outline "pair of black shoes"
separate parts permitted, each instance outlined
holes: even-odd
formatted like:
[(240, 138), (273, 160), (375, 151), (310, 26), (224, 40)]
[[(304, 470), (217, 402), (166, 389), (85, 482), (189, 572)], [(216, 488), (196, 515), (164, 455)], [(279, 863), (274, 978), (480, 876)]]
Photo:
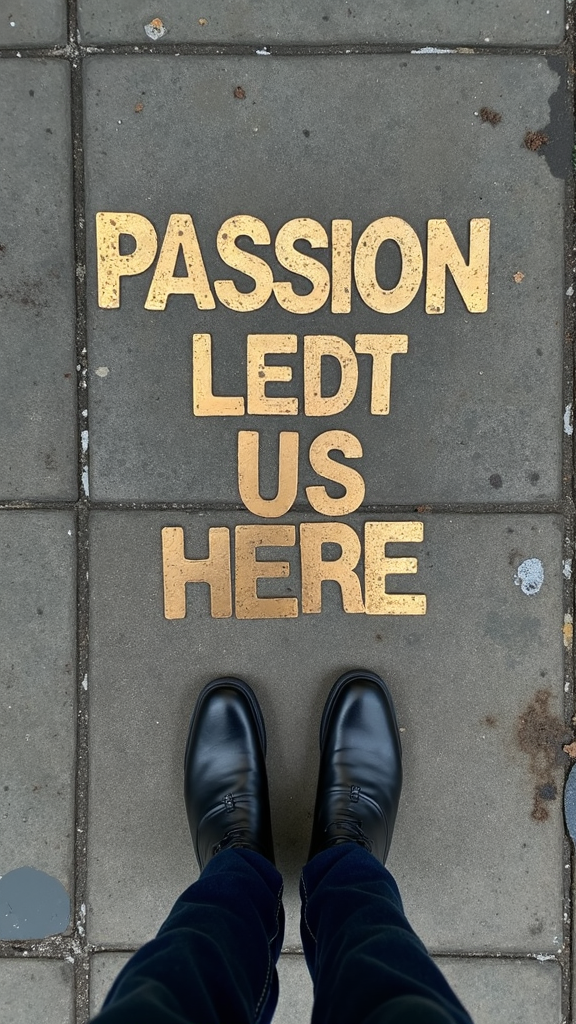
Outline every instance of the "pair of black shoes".
[[(322, 717), (320, 732), (321, 759), (309, 859), (331, 846), (351, 841), (359, 844), (384, 863), (389, 850), (402, 784), (402, 767), (400, 738), (392, 699), (384, 682), (372, 672), (357, 670), (341, 676), (331, 690)], [(262, 713), (252, 689), (244, 682), (233, 678), (221, 678), (210, 683), (201, 691), (190, 725), (185, 758), (185, 798), (189, 824), (200, 869), (217, 853), (228, 848), (254, 849), (274, 863), (274, 857), (266, 767), (266, 737)]]

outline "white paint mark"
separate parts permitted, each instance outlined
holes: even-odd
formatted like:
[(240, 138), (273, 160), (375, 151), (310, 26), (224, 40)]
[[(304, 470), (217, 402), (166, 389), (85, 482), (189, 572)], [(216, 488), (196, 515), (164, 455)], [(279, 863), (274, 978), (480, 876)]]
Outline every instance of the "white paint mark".
[(427, 46), (417, 49), (411, 51), (412, 54), (451, 54), (456, 52), (455, 50), (451, 49), (436, 48), (430, 46)]
[(144, 26), (145, 33), (151, 40), (156, 41), (161, 38), (166, 34), (167, 30), (160, 18), (154, 18), (152, 21)]
[(83, 409), (81, 413), (83, 418), (87, 418), (88, 414), (88, 410), (87, 409)]
[(82, 687), (86, 692), (88, 688), (88, 674), (86, 673), (82, 681)]
[(556, 960), (556, 956), (552, 954), (533, 954), (533, 958), (539, 962), (543, 962), (552, 961)]
[(89, 476), (88, 467), (84, 467), (82, 471), (82, 484), (84, 492), (86, 497), (89, 497)]
[(571, 579), (572, 573), (572, 559), (563, 559), (562, 570), (564, 578)]
[(569, 298), (570, 297), (574, 294), (574, 287), (572, 285), (566, 290), (566, 294)]
[(85, 453), (88, 451), (89, 443), (89, 433), (87, 429), (81, 430), (81, 442), (82, 452)]
[(100, 366), (95, 370), (95, 374), (101, 378), (106, 378), (109, 374), (109, 368), (106, 366)]
[(85, 904), (82, 904), (80, 908), (80, 913), (83, 920), (85, 920), (86, 916), (86, 908)]
[(73, 531), (69, 530), (67, 532), (70, 537), (72, 536), (72, 532)]
[(270, 51), (265, 47), (264, 48), (256, 50), (256, 54), (259, 55), (271, 55)]
[(568, 436), (572, 436), (573, 432), (573, 414), (572, 403), (566, 406), (563, 417), (564, 431)]
[(15, 27), (15, 21), (11, 20), (9, 23), (10, 27), (13, 28)]
[(529, 558), (522, 562), (518, 567), (514, 580), (515, 584), (520, 586), (523, 593), (530, 596), (538, 593), (542, 586), (544, 579), (544, 569), (541, 561), (536, 558)]

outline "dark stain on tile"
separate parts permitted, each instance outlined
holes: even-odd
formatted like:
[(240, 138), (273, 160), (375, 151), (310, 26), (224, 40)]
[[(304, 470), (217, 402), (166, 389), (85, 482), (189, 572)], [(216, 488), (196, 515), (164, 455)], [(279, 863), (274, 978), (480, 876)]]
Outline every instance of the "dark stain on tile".
[(531, 814), (532, 819), (541, 822), (547, 820), (549, 816), (548, 803), (557, 798), (558, 791), (554, 776), (555, 771), (567, 763), (567, 758), (562, 749), (570, 737), (570, 732), (560, 718), (551, 713), (550, 708), (551, 690), (539, 689), (519, 718), (517, 724), (517, 740), (519, 748), (529, 758), (529, 770), (534, 782), (533, 804)]

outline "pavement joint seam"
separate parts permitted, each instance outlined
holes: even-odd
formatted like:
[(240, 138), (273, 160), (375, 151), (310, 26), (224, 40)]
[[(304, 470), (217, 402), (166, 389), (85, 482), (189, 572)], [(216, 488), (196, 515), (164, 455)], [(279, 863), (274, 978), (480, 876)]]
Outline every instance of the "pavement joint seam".
[[(65, 46), (41, 47), (0, 48), (0, 58), (43, 59), (48, 58), (78, 61), (88, 57), (103, 55), (122, 56), (256, 56), (258, 49), (265, 48), (270, 56), (285, 57), (393, 55), (418, 55), (418, 51), (430, 46), (430, 40), (421, 40), (408, 44), (340, 43), (309, 46), (300, 45), (255, 43), (247, 44), (210, 44), (176, 43), (160, 45), (136, 44), (104, 44), (89, 46), (72, 41)], [(563, 42), (555, 45), (538, 47), (508, 46), (456, 46), (435, 42), (433, 47), (445, 51), (447, 55), (472, 56), (569, 56), (571, 51), (569, 32)]]

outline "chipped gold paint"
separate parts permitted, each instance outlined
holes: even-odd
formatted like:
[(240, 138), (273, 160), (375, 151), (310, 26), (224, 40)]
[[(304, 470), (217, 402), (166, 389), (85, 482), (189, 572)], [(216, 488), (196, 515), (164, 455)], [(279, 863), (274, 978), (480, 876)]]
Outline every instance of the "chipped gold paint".
[(337, 219), (332, 221), (332, 278), (331, 313), (347, 313), (351, 312), (352, 290), (352, 220)]
[(276, 334), (250, 334), (247, 338), (247, 412), (252, 415), (298, 415), (298, 399), (294, 397), (271, 397), (266, 394), (266, 384), (270, 382), (289, 382), (292, 378), (292, 366), (266, 365), (265, 358), (267, 354), (278, 353), (295, 353), (297, 349), (297, 336)]
[(309, 454), (311, 467), (317, 474), (342, 485), (345, 489), (345, 495), (336, 499), (329, 496), (325, 487), (318, 485), (306, 487), (306, 494), (310, 505), (319, 513), (329, 516), (344, 516), (356, 510), (362, 503), (365, 493), (365, 483), (360, 473), (351, 467), (329, 459), (329, 452), (335, 450), (341, 451), (345, 457), (354, 459), (362, 457), (363, 452), (361, 442), (352, 434), (343, 430), (331, 430), (320, 435), (311, 444)]
[[(350, 404), (356, 393), (358, 382), (358, 366), (354, 352), (349, 344), (343, 339), (337, 336), (323, 335), (310, 335), (304, 337), (304, 411), (306, 416), (329, 416), (338, 414)], [(322, 396), (321, 380), (322, 376), (322, 359), (328, 356), (335, 358), (339, 363), (341, 374), (340, 386), (335, 394), (330, 396)]]
[[(98, 304), (100, 308), (114, 309), (120, 307), (120, 277), (137, 275), (147, 270), (153, 263), (157, 249), (157, 235), (154, 227), (148, 219), (138, 214), (117, 212), (98, 212), (96, 216), (96, 237), (98, 268)], [(134, 252), (122, 256), (120, 252), (120, 235), (131, 235), (137, 243)]]
[(289, 563), (282, 561), (265, 561), (256, 559), (256, 552), (258, 547), (279, 547), (294, 546), (296, 537), (295, 527), (290, 525), (251, 525), (235, 527), (236, 585), (235, 613), (238, 619), (294, 618), (298, 616), (298, 600), (293, 597), (274, 597), (260, 598), (257, 593), (257, 580), (264, 578), (287, 578), (290, 574)]
[(255, 245), (269, 245), (271, 240), (268, 229), (262, 220), (249, 215), (238, 215), (230, 218), (223, 223), (217, 234), (217, 247), (220, 257), (227, 265), (251, 278), (256, 285), (250, 293), (239, 292), (232, 280), (218, 280), (214, 282), (214, 288), (220, 301), (230, 309), (241, 312), (248, 312), (261, 308), (267, 301), (272, 293), (273, 275), (269, 266), (263, 259), (252, 253), (244, 251), (236, 246), (236, 240), (242, 236), (250, 238)]
[[(165, 310), (168, 298), (172, 294), (188, 294), (193, 295), (200, 310), (214, 309), (216, 305), (210, 286), (192, 217), (187, 214), (172, 214), (169, 220), (155, 270), (145, 304), (145, 309), (156, 310)], [(176, 265), (181, 249), (187, 271), (187, 276), (175, 276)]]
[(417, 559), (408, 557), (387, 557), (385, 546), (389, 543), (422, 542), (424, 533), (423, 523), (415, 521), (403, 522), (366, 522), (365, 527), (365, 601), (366, 613), (370, 615), (422, 615), (426, 613), (426, 596), (421, 594), (389, 594), (386, 589), (386, 577), (389, 575), (417, 573), (418, 569)]
[(279, 433), (279, 454), (278, 487), (276, 496), (272, 499), (265, 499), (260, 496), (259, 475), (259, 434), (255, 431), (238, 431), (238, 485), (241, 499), (244, 505), (253, 513), (264, 518), (277, 518), (285, 514), (292, 506), (296, 500), (298, 484), (298, 467), (299, 433), (283, 431)]
[(211, 617), (230, 617), (232, 612), (230, 549), (230, 530), (224, 527), (211, 528), (208, 535), (209, 551), (208, 559), (186, 559), (184, 552), (184, 530), (180, 527), (163, 527), (162, 532), (162, 546), (164, 605), (164, 614), (167, 619), (177, 619), (184, 618), (186, 614), (186, 583), (208, 583), (210, 590)]
[(468, 311), (472, 313), (485, 313), (488, 307), (489, 254), (490, 240), (490, 220), (486, 218), (475, 218), (470, 221), (469, 261), (466, 262), (445, 219), (432, 219), (428, 221), (426, 297), (426, 313), (436, 314), (445, 312), (446, 269), (449, 269)]
[(385, 335), (357, 334), (355, 340), (355, 349), (357, 353), (371, 355), (372, 361), (371, 415), (388, 415), (390, 407), (391, 376), (392, 358), (393, 354), (405, 354), (408, 349), (408, 335)]
[[(363, 613), (364, 609), (360, 581), (355, 571), (361, 556), (361, 542), (355, 531), (344, 523), (330, 522), (332, 523), (302, 523), (300, 527), (300, 546), (302, 581), (302, 613), (320, 613), (322, 609), (322, 582), (330, 580), (334, 581), (340, 586), (343, 608), (346, 613)], [(324, 561), (322, 557), (322, 545), (332, 543), (340, 546), (341, 554), (337, 559)]]
[(192, 369), (193, 391), (193, 413), (197, 416), (239, 416), (244, 415), (245, 409), (244, 398), (240, 396), (214, 396), (212, 388), (212, 340), (210, 334), (194, 334), (192, 338)]
[(273, 286), (274, 293), (280, 306), (291, 313), (306, 314), (314, 312), (321, 308), (327, 300), (330, 290), (330, 275), (326, 267), (318, 261), (294, 248), (294, 242), (300, 239), (307, 241), (312, 248), (329, 248), (328, 234), (319, 222), (307, 217), (300, 217), (287, 222), (279, 230), (276, 237), (275, 246), (276, 257), (281, 265), (293, 273), (302, 276), (312, 283), (312, 290), (307, 295), (297, 294), (290, 282), (276, 282)]
[[(370, 308), (378, 312), (389, 314), (401, 311), (411, 303), (419, 289), (423, 273), (423, 256), (420, 242), (414, 229), (403, 219), (389, 215), (372, 222), (361, 235), (355, 252), (354, 269), (356, 285), (363, 300)], [(393, 289), (382, 289), (376, 276), (376, 259), (380, 248), (384, 241), (393, 240), (398, 246), (402, 260), (401, 276)]]

